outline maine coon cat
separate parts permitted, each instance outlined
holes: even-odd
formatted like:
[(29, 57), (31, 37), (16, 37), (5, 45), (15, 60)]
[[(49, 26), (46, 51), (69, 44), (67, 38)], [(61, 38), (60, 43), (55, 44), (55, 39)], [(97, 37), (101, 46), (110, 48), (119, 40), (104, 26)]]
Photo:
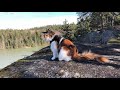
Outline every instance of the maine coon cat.
[(88, 60), (96, 60), (100, 62), (107, 62), (111, 61), (107, 58), (97, 54), (93, 53), (89, 51), (89, 52), (78, 53), (78, 49), (77, 48), (73, 43), (73, 42), (68, 39), (66, 39), (63, 37), (59, 35), (56, 35), (54, 31), (53, 33), (53, 31), (48, 29), (46, 32), (42, 32), (43, 34), (44, 39), (49, 42), (50, 42), (50, 46), (51, 50), (53, 53), (53, 57), (50, 59), (55, 60), (57, 57), (59, 61), (63, 60), (67, 61), (74, 60), (79, 60), (83, 59)]

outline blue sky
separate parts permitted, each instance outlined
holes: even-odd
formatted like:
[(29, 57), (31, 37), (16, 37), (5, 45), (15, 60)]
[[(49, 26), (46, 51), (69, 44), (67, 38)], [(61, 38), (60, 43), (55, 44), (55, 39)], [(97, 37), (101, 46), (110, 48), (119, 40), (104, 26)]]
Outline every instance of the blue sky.
[(13, 29), (26, 29), (30, 28), (43, 26), (48, 25), (59, 24), (63, 24), (63, 22), (66, 18), (70, 24), (71, 23), (73, 22), (76, 23), (77, 21), (77, 16), (76, 12), (0, 12), (0, 29), (12, 28)]

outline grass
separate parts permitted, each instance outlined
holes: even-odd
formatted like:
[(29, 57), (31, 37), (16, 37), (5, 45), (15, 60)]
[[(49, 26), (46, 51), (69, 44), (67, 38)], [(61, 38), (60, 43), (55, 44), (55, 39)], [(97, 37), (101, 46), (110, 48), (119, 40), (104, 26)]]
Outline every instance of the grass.
[(117, 39), (113, 38), (111, 39), (110, 39), (108, 43), (113, 44), (120, 44), (120, 39)]
[(30, 62), (32, 60), (27, 60), (21, 59), (17, 61), (15, 62)]

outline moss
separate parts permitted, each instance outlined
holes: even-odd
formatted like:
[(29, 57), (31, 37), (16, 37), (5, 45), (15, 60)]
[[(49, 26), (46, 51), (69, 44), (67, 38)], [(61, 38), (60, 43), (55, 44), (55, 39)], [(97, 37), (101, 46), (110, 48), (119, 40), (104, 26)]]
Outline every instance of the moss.
[(111, 39), (110, 39), (108, 43), (116, 43), (120, 44), (120, 39), (117, 39), (113, 38)]
[(18, 62), (31, 62), (31, 60), (19, 59), (21, 60), (15, 61)]

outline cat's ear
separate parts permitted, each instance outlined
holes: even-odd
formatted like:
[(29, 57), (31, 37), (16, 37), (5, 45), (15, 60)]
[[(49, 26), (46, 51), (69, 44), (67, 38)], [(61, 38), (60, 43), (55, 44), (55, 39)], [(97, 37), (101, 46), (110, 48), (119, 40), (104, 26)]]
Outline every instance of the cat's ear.
[(48, 32), (40, 32), (44, 34)]
[(54, 34), (54, 32), (52, 30), (48, 29), (44, 32), (41, 32), (45, 34), (46, 33), (50, 33)]
[(49, 29), (47, 29), (47, 30), (45, 31), (49, 33), (53, 31)]
[(41, 32), (44, 34), (49, 32), (49, 30), (48, 28), (45, 32)]
[(49, 29), (47, 29), (46, 32), (51, 30)]
[(51, 36), (55, 34), (56, 33), (51, 30), (49, 28), (47, 32), (50, 34), (48, 35), (52, 35)]

